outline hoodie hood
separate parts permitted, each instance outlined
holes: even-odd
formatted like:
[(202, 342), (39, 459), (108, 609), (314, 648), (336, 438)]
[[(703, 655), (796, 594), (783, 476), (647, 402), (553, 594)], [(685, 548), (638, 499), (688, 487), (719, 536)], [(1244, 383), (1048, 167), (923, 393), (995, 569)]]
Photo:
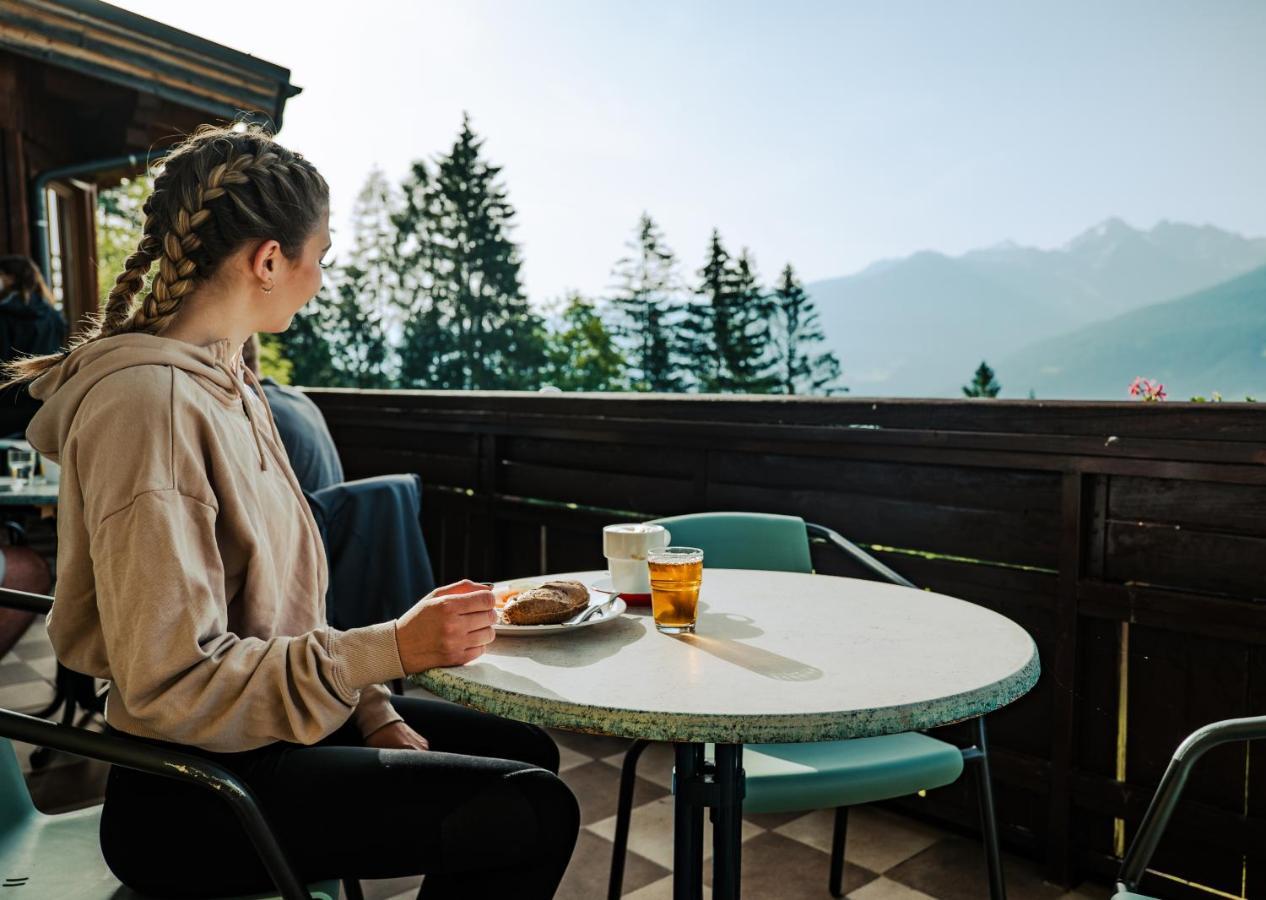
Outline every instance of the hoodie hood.
[(130, 367), (155, 365), (176, 367), (192, 375), (195, 381), (227, 407), (239, 401), (252, 429), (262, 469), (269, 468), (260, 432), (262, 426), (243, 390), (243, 382), (235, 373), (235, 368), (254, 383), (267, 417), (269, 428), (281, 443), (272, 416), (254, 373), (234, 359), (235, 349), (227, 339), (200, 346), (179, 340), (141, 333), (132, 333), (97, 339), (76, 348), (29, 385), (30, 395), (44, 403), (27, 428), (27, 439), (39, 453), (57, 462), (81, 403), (91, 390), (107, 376)]

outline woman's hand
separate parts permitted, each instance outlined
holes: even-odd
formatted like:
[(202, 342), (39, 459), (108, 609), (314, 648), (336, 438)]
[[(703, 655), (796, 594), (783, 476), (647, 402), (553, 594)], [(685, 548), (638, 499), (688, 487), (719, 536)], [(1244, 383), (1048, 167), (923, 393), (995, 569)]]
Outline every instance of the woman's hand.
[(427, 740), (402, 721), (395, 721), (379, 728), (364, 738), (365, 746), (380, 749), (400, 749), (429, 750), (429, 744)]
[(404, 671), (411, 674), (436, 667), (462, 665), (480, 656), (495, 637), (492, 627), (496, 620), (493, 594), (486, 586), (466, 580), (437, 589), (426, 596), (396, 621), (397, 648)]

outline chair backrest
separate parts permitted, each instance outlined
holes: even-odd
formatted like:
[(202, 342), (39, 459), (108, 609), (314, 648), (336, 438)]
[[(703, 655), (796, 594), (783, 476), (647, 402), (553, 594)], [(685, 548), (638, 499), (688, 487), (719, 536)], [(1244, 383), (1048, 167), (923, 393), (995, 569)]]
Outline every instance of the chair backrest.
[(0, 841), (13, 829), (37, 813), (34, 806), (11, 741), (6, 738), (0, 738)]
[(697, 547), (704, 550), (704, 567), (764, 570), (809, 573), (813, 571), (808, 539), (804, 522), (800, 517), (746, 512), (716, 512), (685, 515), (654, 520), (669, 531), (671, 545)]

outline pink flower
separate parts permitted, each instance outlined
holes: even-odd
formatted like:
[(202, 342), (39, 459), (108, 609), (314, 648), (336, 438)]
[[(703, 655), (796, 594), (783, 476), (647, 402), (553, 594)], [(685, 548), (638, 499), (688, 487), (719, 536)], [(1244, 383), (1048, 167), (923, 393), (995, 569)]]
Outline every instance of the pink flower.
[(1154, 383), (1150, 380), (1140, 376), (1135, 378), (1131, 383), (1128, 389), (1130, 396), (1139, 398), (1145, 402), (1153, 402), (1166, 400), (1167, 395), (1163, 385), (1159, 382)]

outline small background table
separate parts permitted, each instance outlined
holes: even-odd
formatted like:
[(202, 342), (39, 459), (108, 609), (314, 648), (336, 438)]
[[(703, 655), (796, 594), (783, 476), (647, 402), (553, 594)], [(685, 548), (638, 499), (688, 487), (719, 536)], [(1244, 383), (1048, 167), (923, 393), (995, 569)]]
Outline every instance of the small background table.
[(38, 509), (42, 518), (52, 517), (55, 513), (58, 500), (59, 485), (42, 480), (38, 481), (27, 480), (20, 488), (13, 489), (14, 479), (10, 477), (0, 477), (0, 507), (32, 507)]
[[(746, 743), (823, 741), (922, 730), (984, 715), (1024, 695), (1038, 679), (1039, 663), (1034, 641), (1018, 625), (988, 609), (938, 594), (862, 580), (792, 573), (705, 568), (696, 635), (667, 636), (657, 633), (649, 612), (627, 614), (611, 623), (555, 636), (498, 638), (478, 661), (464, 667), (429, 670), (413, 679), (441, 697), (505, 717), (544, 726), (677, 744), (674, 897), (698, 897), (702, 872), (702, 808), (714, 810), (714, 898), (737, 897), (742, 788), (741, 747)], [(715, 775), (706, 780), (702, 768), (704, 743), (717, 743)], [(553, 576), (591, 583), (606, 573), (584, 572)]]

